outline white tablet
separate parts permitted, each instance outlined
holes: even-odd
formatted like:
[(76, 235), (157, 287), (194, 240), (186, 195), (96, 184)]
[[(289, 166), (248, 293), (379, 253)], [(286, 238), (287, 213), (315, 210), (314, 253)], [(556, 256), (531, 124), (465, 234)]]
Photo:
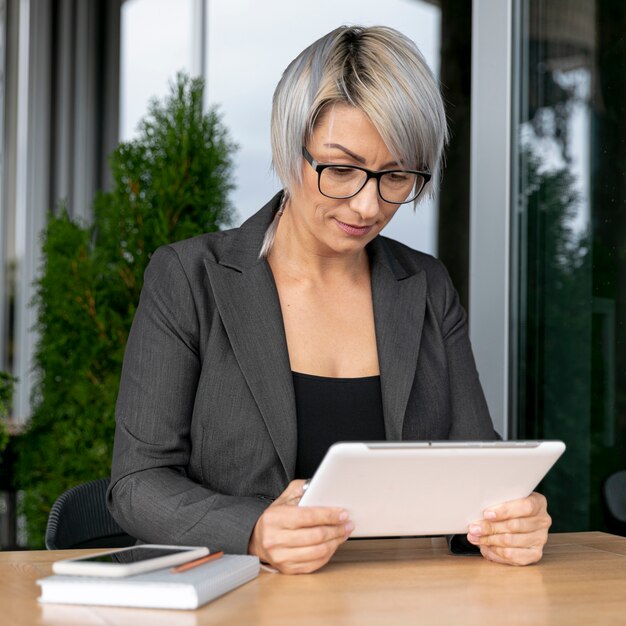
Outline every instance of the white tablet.
[(339, 443), (331, 446), (300, 501), (299, 506), (329, 506), (346, 508), (355, 526), (352, 537), (415, 536), (466, 533), (470, 523), (481, 520), (485, 509), (496, 504), (528, 496), (566, 449), (562, 441), (490, 441), (486, 442), (405, 442)]

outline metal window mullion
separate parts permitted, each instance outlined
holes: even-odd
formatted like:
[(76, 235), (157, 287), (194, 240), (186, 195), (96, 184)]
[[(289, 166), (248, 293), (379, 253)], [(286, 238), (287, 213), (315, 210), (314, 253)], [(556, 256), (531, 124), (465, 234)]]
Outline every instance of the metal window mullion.
[(203, 108), (206, 109), (208, 102), (207, 47), (208, 0), (194, 0), (193, 11), (193, 24), (191, 25), (192, 41), (191, 64), (191, 75), (201, 77), (205, 82), (205, 90), (203, 96)]
[(41, 256), (39, 237), (44, 226), (48, 207), (49, 173), (50, 111), (50, 65), (49, 60), (51, 9), (50, 4), (20, 0), (20, 29), (18, 93), (18, 140), (16, 176), (16, 254), (18, 262), (18, 272), (16, 288), (15, 371), (19, 379), (15, 397), (15, 418), (24, 422), (30, 414), (30, 399), (35, 379), (32, 360), (37, 340), (35, 330), (36, 312), (31, 305), (35, 291), (34, 283), (40, 266)]
[(528, 281), (528, 224), (527, 199), (520, 186), (520, 181), (527, 180), (527, 161), (522, 155), (521, 128), (524, 120), (528, 120), (528, 101), (529, 77), (527, 72), (529, 48), (522, 34), (528, 30), (528, 2), (521, 0), (515, 0), (513, 7), (513, 18), (511, 27), (512, 41), (513, 80), (511, 89), (512, 97), (511, 112), (512, 116), (511, 139), (511, 213), (512, 218), (511, 231), (510, 342), (509, 357), (509, 433), (513, 436), (520, 436), (520, 426), (525, 437), (528, 437), (524, 416), (528, 409), (526, 395), (526, 383), (527, 361), (526, 355), (527, 335), (527, 318), (528, 300), (526, 290), (520, 287)]
[(511, 129), (512, 43), (513, 0), (474, 0), (472, 19), (472, 92), (470, 188), (470, 333), (479, 372), (495, 427), (505, 439), (509, 436), (509, 349), (510, 317), (509, 312), (510, 274)]
[(70, 207), (70, 212), (73, 217), (86, 221), (90, 220), (93, 195), (96, 185), (96, 128), (95, 123), (97, 66), (96, 62), (97, 48), (97, 7), (92, 3), (78, 2), (75, 17), (75, 72), (73, 85), (74, 113), (73, 132), (71, 136), (73, 150), (72, 193), (73, 206)]
[(7, 0), (0, 0), (0, 370), (7, 367), (6, 359), (7, 323), (8, 294), (7, 273), (7, 234), (6, 179), (6, 169), (5, 164), (6, 160), (5, 125), (5, 104), (7, 55), (6, 51), (7, 41)]
[(23, 364), (26, 325), (24, 321), (26, 297), (22, 294), (24, 281), (21, 277), (24, 272), (24, 257), (26, 245), (26, 218), (28, 182), (27, 178), (28, 162), (27, 142), (28, 138), (29, 56), (29, 44), (30, 30), (29, 26), (30, 0), (20, 0), (19, 9), (16, 127), (15, 204), (15, 226), (14, 237), (16, 269), (15, 280), (15, 298), (14, 361), (13, 372), (18, 378), (14, 400), (14, 416), (17, 421), (25, 421), (29, 414), (28, 396), (30, 392), (28, 370), (28, 364)]
[(56, 83), (54, 107), (54, 126), (53, 161), (52, 165), (54, 174), (51, 199), (53, 211), (59, 202), (67, 203), (68, 207), (72, 211), (73, 203), (71, 180), (73, 175), (72, 144), (73, 134), (71, 130), (74, 125), (75, 115), (71, 96), (73, 80), (73, 66), (76, 55), (74, 41), (75, 0), (61, 0), (57, 6), (57, 24), (55, 53), (56, 75)]

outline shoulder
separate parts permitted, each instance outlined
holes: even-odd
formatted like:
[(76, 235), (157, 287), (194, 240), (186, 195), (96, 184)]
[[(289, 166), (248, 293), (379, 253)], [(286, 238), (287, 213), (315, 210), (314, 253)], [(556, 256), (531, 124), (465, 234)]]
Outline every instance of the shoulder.
[(446, 268), (442, 261), (431, 255), (414, 249), (396, 240), (381, 236), (379, 238), (387, 253), (400, 268), (409, 276), (424, 273), (426, 279), (428, 296), (437, 301), (442, 300), (445, 307), (445, 300), (454, 296), (456, 292)]
[(161, 311), (168, 324), (176, 320), (178, 331), (192, 346), (196, 340), (205, 322), (211, 319), (214, 307), (213, 294), (206, 269), (206, 262), (216, 257), (228, 236), (229, 231), (206, 233), (195, 237), (161, 246), (154, 251), (146, 268), (141, 295), (142, 306)]
[(380, 235), (380, 239), (391, 254), (400, 262), (402, 266), (415, 272), (423, 271), (434, 274), (443, 273), (447, 275), (445, 267), (441, 261), (432, 255), (416, 250), (396, 240)]
[(159, 249), (163, 249), (167, 250), (166, 254), (175, 255), (180, 262), (185, 267), (192, 267), (203, 264), (205, 260), (214, 260), (220, 258), (222, 251), (228, 248), (231, 240), (238, 230), (238, 228), (234, 228), (229, 230), (206, 233), (187, 239), (171, 243)]
[(203, 278), (205, 268), (207, 263), (216, 263), (240, 271), (253, 265), (258, 261), (264, 235), (280, 203), (281, 193), (279, 193), (263, 207), (249, 218), (239, 227), (211, 233), (206, 233), (159, 248), (153, 255), (153, 263), (178, 263), (191, 278)]
[(466, 319), (466, 314), (460, 303), (457, 291), (453, 285), (445, 265), (438, 259), (428, 254), (413, 249), (406, 245), (392, 239), (384, 237), (378, 237), (376, 257), (378, 263), (383, 263), (390, 268), (396, 280), (400, 281), (411, 280), (423, 280), (425, 284), (426, 309), (433, 317), (444, 333)]
[(192, 287), (198, 280), (202, 280), (205, 261), (219, 258), (220, 252), (228, 242), (230, 231), (221, 231), (219, 232), (205, 233), (194, 237), (161, 246), (155, 250), (151, 256), (146, 272), (146, 282), (152, 278), (161, 281), (176, 280), (184, 275)]
[(426, 308), (435, 319), (444, 336), (447, 336), (456, 329), (465, 326), (467, 318), (465, 311), (460, 303), (458, 293), (453, 285), (445, 265), (438, 259), (431, 255), (420, 252), (392, 239), (380, 237), (382, 245), (386, 250), (386, 256), (392, 259), (391, 264), (395, 267), (394, 272), (397, 279), (424, 276), (426, 287), (425, 295), (426, 301)]

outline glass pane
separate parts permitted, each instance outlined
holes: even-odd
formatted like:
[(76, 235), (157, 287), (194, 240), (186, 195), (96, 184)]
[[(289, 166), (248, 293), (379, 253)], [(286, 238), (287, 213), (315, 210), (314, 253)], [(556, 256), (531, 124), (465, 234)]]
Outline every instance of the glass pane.
[(556, 438), (565, 440), (568, 450), (541, 487), (548, 498), (556, 532), (606, 528), (601, 501), (602, 483), (610, 473), (626, 467), (626, 160), (623, 123), (626, 118), (623, 69), (626, 65), (626, 3), (607, 0), (525, 0), (521, 5), (519, 40), (519, 114), (516, 137), (519, 157), (515, 230), (519, 253), (514, 261), (519, 289), (517, 299), (518, 330), (517, 433), (520, 438)]
[(194, 0), (126, 0), (122, 5), (121, 26), (120, 97), (120, 139), (126, 141), (134, 138), (139, 120), (145, 116), (150, 99), (168, 94), (168, 82), (174, 80), (178, 71), (191, 72), (194, 65), (194, 16)]

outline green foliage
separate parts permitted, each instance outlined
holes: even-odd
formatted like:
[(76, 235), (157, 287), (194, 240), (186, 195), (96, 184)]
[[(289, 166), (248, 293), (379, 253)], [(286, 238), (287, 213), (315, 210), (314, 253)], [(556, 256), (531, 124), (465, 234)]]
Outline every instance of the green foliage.
[(143, 282), (143, 273), (152, 252), (160, 245), (223, 227), (231, 221), (227, 195), (231, 187), (231, 155), (235, 149), (215, 111), (202, 112), (202, 82), (179, 75), (165, 101), (153, 101), (136, 140), (121, 144), (110, 158), (114, 182), (112, 192), (98, 194), (94, 202), (94, 224), (84, 225), (72, 220), (65, 209), (51, 218), (43, 235), (44, 264), (37, 292), (39, 342), (35, 361), (40, 374), (29, 428), (19, 441), (16, 483), (24, 492), (23, 505), (30, 547), (41, 547), (50, 506), (64, 490), (80, 482), (109, 475), (114, 429), (114, 410), (125, 344)]
[(9, 441), (9, 434), (4, 420), (8, 415), (10, 408), (16, 379), (8, 373), (0, 371), (0, 463), (2, 459), (2, 453), (6, 447)]
[(575, 228), (575, 220), (581, 202), (574, 178), (568, 166), (549, 169), (544, 166), (543, 157), (526, 150), (522, 153), (527, 179), (528, 199), (528, 288), (526, 317), (527, 333), (525, 383), (527, 387), (519, 392), (528, 403), (524, 412), (527, 430), (519, 435), (525, 438), (563, 439), (568, 450), (542, 483), (541, 490), (547, 498), (554, 522), (553, 531), (586, 530), (587, 502), (580, 497), (589, 478), (586, 460), (590, 450), (579, 443), (589, 438), (589, 343), (583, 340), (591, 324), (591, 260), (589, 238)]

